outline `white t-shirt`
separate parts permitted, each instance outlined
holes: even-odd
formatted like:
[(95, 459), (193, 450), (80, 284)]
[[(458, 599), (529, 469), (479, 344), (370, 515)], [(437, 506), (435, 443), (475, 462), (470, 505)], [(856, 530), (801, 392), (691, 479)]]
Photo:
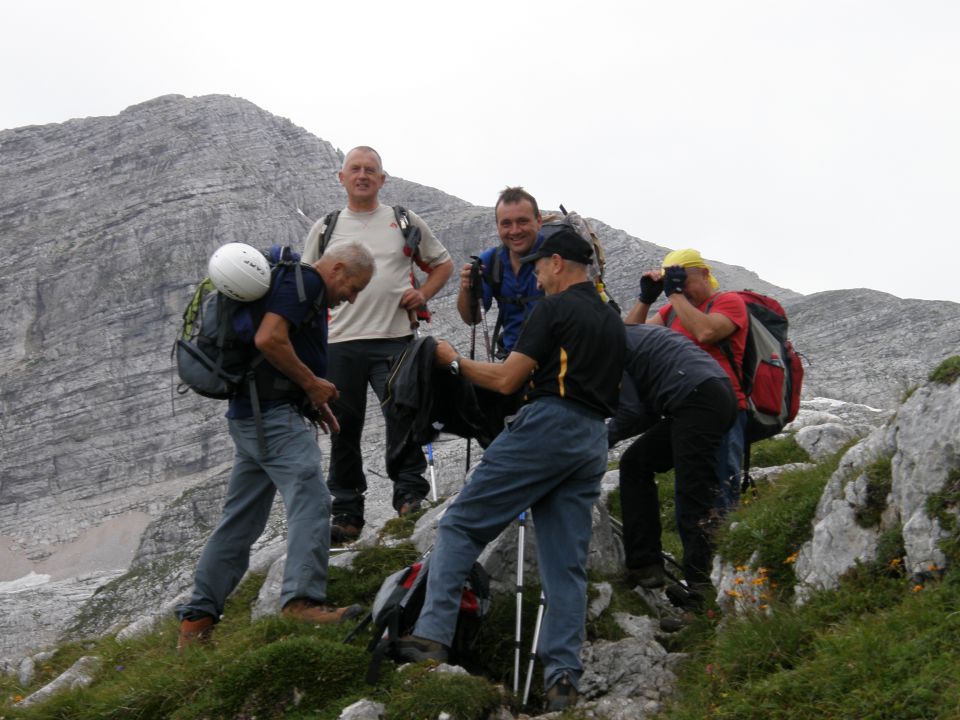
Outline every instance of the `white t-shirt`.
[[(330, 239), (327, 249), (348, 241), (360, 241), (372, 254), (376, 263), (376, 270), (368, 286), (360, 292), (354, 305), (344, 303), (332, 310), (329, 328), (329, 342), (333, 343), (355, 340), (405, 337), (411, 334), (410, 322), (407, 311), (398, 305), (403, 294), (410, 286), (411, 259), (403, 253), (404, 239), (391, 206), (381, 204), (372, 212), (354, 212), (347, 208), (341, 211)], [(451, 259), (449, 254), (422, 219), (408, 209), (408, 220), (419, 227), (421, 232), (420, 256), (431, 268)], [(313, 226), (307, 237), (303, 258), (306, 262), (314, 262), (318, 257), (319, 228), (322, 224), (322, 219)]]

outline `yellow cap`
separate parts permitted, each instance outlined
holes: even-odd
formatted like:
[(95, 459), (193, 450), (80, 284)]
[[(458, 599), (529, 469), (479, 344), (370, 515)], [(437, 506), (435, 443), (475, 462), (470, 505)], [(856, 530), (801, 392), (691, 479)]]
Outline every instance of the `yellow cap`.
[[(680, 266), (686, 268), (702, 268), (710, 271), (710, 266), (706, 264), (698, 250), (692, 249), (681, 249), (672, 251), (666, 255), (662, 263), (662, 269), (665, 271), (667, 267), (676, 266)], [(716, 291), (719, 287), (719, 283), (711, 272), (709, 276), (711, 287)]]

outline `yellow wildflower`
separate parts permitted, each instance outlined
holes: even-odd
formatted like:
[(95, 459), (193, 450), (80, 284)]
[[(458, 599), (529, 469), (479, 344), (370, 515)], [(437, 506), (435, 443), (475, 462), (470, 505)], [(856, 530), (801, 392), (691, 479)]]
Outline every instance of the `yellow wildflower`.
[(739, 598), (741, 597), (741, 593), (739, 591), (735, 590), (727, 590), (726, 593), (729, 596), (735, 598)]
[(799, 552), (795, 552), (789, 556), (784, 560), (784, 564), (791, 564), (793, 563), (797, 560)]
[(913, 593), (918, 593), (922, 591), (924, 586), (920, 584), (916, 584), (912, 589)]

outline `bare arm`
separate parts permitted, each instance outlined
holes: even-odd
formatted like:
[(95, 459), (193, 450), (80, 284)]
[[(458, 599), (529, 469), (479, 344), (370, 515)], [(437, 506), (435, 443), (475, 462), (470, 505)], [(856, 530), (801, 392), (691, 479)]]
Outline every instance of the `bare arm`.
[[(505, 394), (511, 394), (520, 388), (536, 367), (536, 363), (532, 358), (515, 351), (510, 353), (503, 363), (490, 363), (460, 358), (460, 372), (469, 381), (484, 388)], [(436, 365), (447, 366), (459, 355), (448, 342), (442, 341), (438, 343), (436, 354)]]
[(408, 310), (415, 310), (421, 307), (429, 300), (446, 284), (453, 272), (453, 260), (446, 260), (431, 269), (422, 285), (418, 288), (411, 287), (404, 292), (400, 301), (400, 306)]
[(266, 360), (285, 376), (304, 390), (313, 406), (319, 409), (325, 404), (338, 398), (339, 394), (335, 386), (327, 380), (317, 377), (297, 356), (289, 337), (289, 322), (278, 314), (267, 312), (260, 324), (255, 337), (255, 344)]
[(669, 296), (668, 300), (676, 312), (678, 318), (683, 325), (693, 336), (696, 341), (702, 344), (716, 344), (728, 337), (736, 330), (736, 324), (725, 315), (718, 313), (705, 314), (699, 310), (681, 293), (677, 292)]
[(659, 313), (654, 313), (651, 317), (649, 310), (651, 306), (638, 300), (632, 309), (628, 313), (624, 320), (624, 324), (641, 324), (645, 323), (663, 325), (663, 320)]

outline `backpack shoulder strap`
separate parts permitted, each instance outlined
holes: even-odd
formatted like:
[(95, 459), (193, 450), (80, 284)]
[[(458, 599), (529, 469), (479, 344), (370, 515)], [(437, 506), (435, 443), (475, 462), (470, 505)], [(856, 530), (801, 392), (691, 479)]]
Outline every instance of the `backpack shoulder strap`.
[(318, 256), (322, 256), (327, 246), (335, 228), (341, 210), (337, 210), (329, 213), (324, 217), (323, 224), (323, 229), (319, 245), (319, 249)]
[(483, 275), (484, 279), (490, 287), (492, 292), (493, 297), (498, 299), (501, 298), (503, 277), (504, 273), (503, 264), (499, 248), (494, 248), (492, 254), (491, 260)]

